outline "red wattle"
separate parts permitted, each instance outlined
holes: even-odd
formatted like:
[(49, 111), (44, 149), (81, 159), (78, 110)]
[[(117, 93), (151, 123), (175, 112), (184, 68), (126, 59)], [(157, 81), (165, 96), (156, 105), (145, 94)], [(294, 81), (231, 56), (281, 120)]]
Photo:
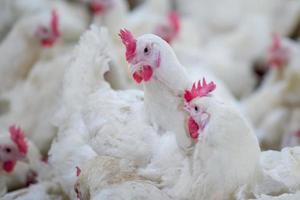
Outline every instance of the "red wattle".
[(104, 8), (101, 4), (96, 1), (92, 1), (90, 5), (90, 9), (93, 14), (96, 15), (101, 13), (104, 9)]
[(148, 65), (144, 66), (143, 66), (142, 70), (141, 75), (144, 81), (149, 81), (151, 79), (153, 72), (152, 68)]
[(198, 130), (199, 130), (199, 126), (198, 125), (191, 116), (190, 118), (189, 116), (188, 123), (188, 127), (190, 135), (193, 139), (197, 139), (199, 135)]
[(12, 172), (16, 164), (16, 161), (7, 161), (3, 163), (3, 169), (8, 173)]
[(44, 39), (42, 40), (41, 41), (41, 45), (46, 48), (52, 47), (56, 40), (57, 39)]
[(143, 79), (141, 75), (137, 72), (137, 71), (133, 73), (133, 78), (137, 83), (141, 83), (141, 82)]

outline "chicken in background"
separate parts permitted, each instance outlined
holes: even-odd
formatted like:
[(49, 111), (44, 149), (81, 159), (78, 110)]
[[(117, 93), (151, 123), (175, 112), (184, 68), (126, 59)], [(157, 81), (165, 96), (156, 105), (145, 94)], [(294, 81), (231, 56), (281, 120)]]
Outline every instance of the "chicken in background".
[(35, 182), (37, 177), (36, 171), (40, 167), (36, 164), (40, 161), (40, 156), (39, 152), (35, 146), (30, 140), (26, 139), (23, 131), (15, 126), (10, 126), (8, 131), (1, 132), (0, 139), (0, 160), (1, 166), (0, 173), (1, 179), (0, 183), (1, 187), (1, 191), (0, 196), (4, 195), (7, 191), (20, 188), (26, 186)]
[(256, 3), (250, 0), (245, 0), (241, 1), (237, 0), (227, 0), (220, 2), (216, 0), (205, 0), (191, 1), (187, 3), (183, 0), (175, 0), (177, 7), (181, 13), (188, 15), (196, 19), (197, 26), (206, 39), (215, 37), (216, 36), (233, 30), (241, 24), (243, 24), (245, 19), (249, 16), (261, 16), (267, 19), (269, 24), (271, 27), (271, 32), (278, 32), (283, 35), (287, 36), (296, 24), (299, 17), (300, 4), (298, 1), (288, 0), (267, 0), (263, 2)]
[(178, 14), (174, 11), (172, 11), (168, 13), (167, 20), (165, 23), (158, 24), (155, 28), (154, 30), (154, 34), (157, 35), (166, 41), (166, 42), (171, 43), (178, 35), (181, 27), (180, 26), (180, 20)]
[[(193, 17), (196, 27), (200, 30), (196, 31), (199, 34), (200, 40), (204, 42), (199, 46), (201, 51), (198, 55), (208, 66), (212, 72), (226, 84), (234, 95), (240, 99), (246, 98), (255, 88), (257, 81), (252, 68), (253, 63), (260, 58), (267, 46), (270, 40), (269, 35), (278, 29), (287, 30), (287, 27), (283, 27), (284, 25), (293, 27), (298, 18), (297, 15), (300, 6), (299, 2), (287, 1), (277, 0), (279, 1), (267, 1), (257, 4), (247, 0), (243, 1), (227, 0), (223, 2), (209, 1), (204, 0), (198, 1), (192, 1), (188, 4), (184, 1), (176, 0), (180, 14), (187, 16)], [(279, 32), (288, 36), (288, 33)], [(243, 84), (235, 84), (237, 81)], [(278, 16), (282, 16), (279, 21)], [(229, 73), (234, 71), (237, 73)], [(233, 74), (238, 76), (232, 76)]]
[[(10, 90), (1, 94), (0, 99), (0, 124), (3, 126), (7, 126), (12, 123), (19, 123), (24, 129), (27, 137), (35, 143), (43, 155), (46, 156), (52, 141), (56, 134), (57, 130), (50, 122), (56, 109), (59, 98), (59, 89), (61, 84), (65, 66), (69, 58), (67, 53), (72, 49), (72, 44), (66, 43), (69, 40), (64, 40), (64, 43), (39, 54), (40, 60), (31, 66), (30, 65), (31, 71), (28, 71), (27, 77), (23, 80), (19, 80), (14, 87)], [(67, 30), (61, 35), (68, 35), (68, 31), (72, 30), (72, 28), (66, 26), (65, 22), (58, 21), (58, 16), (53, 10), (51, 25), (53, 28), (54, 35), (60, 34), (60, 30), (58, 30), (58, 23), (64, 26), (63, 30)], [(49, 38), (51, 38), (53, 34), (51, 32), (47, 33), (47, 30), (41, 27), (38, 34), (40, 34), (42, 38), (46, 38), (40, 41), (45, 45), (51, 45), (53, 39), (47, 39), (47, 34), (50, 34)], [(60, 12), (63, 7), (59, 8)], [(62, 18), (66, 17), (65, 13)], [(72, 38), (68, 36), (66, 38)]]
[(0, 155), (1, 171), (0, 169), (1, 175), (0, 173), (1, 178), (0, 183), (0, 197), (4, 195), (7, 191), (7, 183), (5, 175), (6, 176), (7, 176), (14, 170), (16, 163), (20, 160), (25, 160), (28, 149), (27, 143), (25, 142), (24, 135), (21, 133), (23, 132), (15, 131), (15, 127), (11, 127), (11, 129), (8, 135), (5, 134), (7, 133), (1, 133)]
[[(209, 70), (220, 79), (221, 79), (230, 90), (236, 98), (241, 99), (245, 98), (253, 92), (257, 83), (257, 79), (253, 71), (252, 64), (253, 66), (254, 61), (260, 58), (269, 43), (270, 30), (265, 20), (260, 17), (251, 17), (242, 24), (232, 31), (223, 34), (219, 36), (214, 37), (214, 39), (207, 42), (201, 47), (199, 55), (203, 63), (207, 63), (207, 70)], [(252, 29), (258, 29), (254, 33)], [(238, 82), (241, 84), (236, 84)]]
[(133, 10), (128, 16), (128, 18), (127, 23), (122, 25), (122, 27), (126, 26), (129, 29), (136, 35), (140, 35), (154, 31), (154, 26), (155, 28), (157, 24), (161, 23), (161, 20), (164, 19), (168, 12), (172, 10), (172, 5), (170, 0), (148, 0), (150, 1), (146, 1), (140, 5), (133, 9)]
[(109, 31), (114, 42), (117, 40), (116, 36), (118, 32), (122, 25), (126, 23), (127, 18), (129, 11), (127, 2), (123, 0), (88, 0), (89, 4), (90, 10), (91, 11), (93, 16), (93, 20), (92, 23), (97, 25), (100, 26), (106, 26)]
[(49, 60), (41, 60), (36, 63), (28, 75), (27, 79), (21, 82), (11, 90), (1, 95), (0, 102), (7, 102), (2, 104), (7, 106), (6, 111), (0, 115), (0, 124), (6, 126), (14, 122), (20, 124), (25, 131), (26, 137), (35, 143), (43, 155), (47, 155), (51, 142), (56, 135), (57, 130), (51, 122), (60, 100), (59, 101), (60, 89), (62, 85), (63, 75), (67, 64), (70, 58), (69, 53), (64, 52)]
[(8, 32), (9, 32), (16, 22), (23, 18), (36, 15), (40, 13), (45, 13), (52, 9), (56, 9), (60, 16), (60, 23), (64, 25), (61, 25), (62, 39), (66, 41), (77, 41), (81, 33), (88, 28), (89, 18), (87, 10), (80, 4), (76, 2), (65, 1), (55, 0), (30, 0), (26, 1), (14, 0), (3, 0), (0, 4), (0, 41), (4, 38)]
[[(58, 14), (53, 10), (49, 17), (49, 13), (45, 14), (40, 14), (35, 16), (29, 17), (24, 18), (17, 22), (12, 30), (1, 44), (0, 47), (0, 63), (1, 61), (0, 74), (1, 83), (0, 90), (0, 94), (14, 87), (18, 81), (24, 79), (27, 75), (34, 63), (38, 60), (40, 52), (43, 48), (47, 48), (52, 46), (56, 42), (60, 35), (58, 20)], [(17, 48), (15, 48), (15, 44), (18, 44)]]
[[(57, 56), (65, 45), (72, 45), (72, 42), (76, 42), (83, 31), (87, 29), (89, 21), (89, 17), (87, 11), (82, 6), (75, 3), (60, 1), (51, 1), (42, 9), (38, 12), (29, 15), (25, 15), (24, 18), (20, 18), (16, 23), (11, 31), (3, 41), (0, 46), (1, 58), (0, 76), (1, 78), (0, 94), (12, 88), (20, 80), (24, 80), (28, 74), (32, 66), (40, 59)], [(52, 46), (59, 40), (60, 51), (56, 52), (56, 48), (47, 48)], [(18, 43), (18, 48), (14, 48), (15, 43)], [(52, 8), (51, 14), (49, 20), (49, 13)]]
[[(297, 131), (299, 127), (290, 124), (298, 118), (296, 113), (299, 106), (299, 89), (297, 89), (299, 82), (299, 65), (300, 61), (299, 59), (300, 51), (299, 44), (286, 39), (281, 39), (278, 35), (274, 35), (272, 43), (266, 56), (266, 62), (269, 69), (260, 86), (250, 97), (242, 101), (242, 106), (248, 118), (250, 119), (257, 130), (258, 137), (263, 149), (273, 149), (278, 150), (282, 147), (292, 145), (287, 143), (298, 140), (293, 133)], [(293, 139), (287, 139), (288, 135), (295, 138)], [(296, 117), (294, 120), (292, 116)]]
[(47, 0), (30, 0), (26, 1), (12, 0), (4, 0), (0, 2), (0, 39), (1, 43), (3, 39), (6, 35), (20, 18), (24, 18), (33, 15), (42, 11), (47, 11), (47, 7), (49, 6), (49, 1)]
[(296, 1), (290, 0), (268, 0), (261, 2), (257, 4), (250, 0), (246, 0), (248, 1), (243, 1), (244, 3), (243, 8), (247, 12), (248, 12), (260, 15), (264, 15), (269, 19), (272, 31), (272, 32), (276, 32), (283, 36), (288, 36), (292, 31), (297, 24), (298, 19), (299, 21), (300, 14), (299, 16), (300, 10), (300, 3)]
[(74, 43), (72, 44), (77, 43), (78, 40), (83, 32), (87, 29), (88, 29), (91, 18), (89, 14), (88, 10), (79, 3), (66, 1), (56, 0), (54, 1), (50, 1), (49, 9), (55, 9), (59, 15), (59, 22), (61, 35), (60, 38), (61, 43), (65, 44)]

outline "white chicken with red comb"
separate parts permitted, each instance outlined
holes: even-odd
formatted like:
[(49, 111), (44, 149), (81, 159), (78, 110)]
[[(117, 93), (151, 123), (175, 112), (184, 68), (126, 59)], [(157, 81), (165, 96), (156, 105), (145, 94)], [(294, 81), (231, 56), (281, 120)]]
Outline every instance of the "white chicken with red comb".
[(195, 146), (192, 158), (192, 175), (191, 194), (190, 199), (201, 199), (205, 200), (216, 199), (233, 199), (237, 189), (243, 185), (250, 183), (257, 172), (260, 153), (259, 145), (256, 137), (250, 125), (243, 116), (236, 108), (229, 104), (224, 103), (213, 95), (209, 94), (217, 87), (213, 82), (207, 83), (204, 78), (202, 82), (194, 83), (191, 90), (185, 90), (184, 97), (185, 105), (185, 109), (188, 114), (187, 127), (189, 133), (195, 142)]
[(182, 101), (181, 96), (183, 92), (190, 84), (189, 78), (185, 69), (179, 62), (175, 54), (166, 41), (155, 35), (151, 34), (146, 34), (141, 36), (136, 39), (133, 36), (128, 30), (125, 29), (120, 31), (120, 36), (126, 48), (126, 59), (130, 64), (130, 72), (135, 82), (139, 83), (143, 82), (145, 99), (145, 107), (150, 121), (153, 125), (166, 130), (170, 130), (175, 132), (179, 146), (185, 150), (191, 146), (192, 142), (190, 138), (186, 134), (184, 127), (185, 113), (180, 108)]
[(0, 41), (2, 40), (11, 29), (17, 21), (21, 18), (46, 10), (46, 9), (49, 5), (49, 1), (47, 0), (30, 0), (26, 1), (12, 0), (4, 0), (0, 2)]
[(18, 128), (12, 125), (9, 129), (9, 133), (8, 135), (1, 133), (0, 138), (0, 165), (1, 163), (0, 174), (1, 179), (0, 182), (0, 186), (3, 186), (4, 188), (1, 187), (0, 193), (0, 197), (5, 193), (7, 188), (6, 184), (7, 180), (6, 175), (7, 177), (13, 172), (18, 161), (21, 161), (26, 159), (28, 151), (28, 147), (27, 142), (25, 139), (24, 133)]
[(14, 127), (16, 126), (11, 126), (9, 129), (10, 137), (4, 136), (6, 135), (1, 135), (2, 139), (1, 137), (0, 153), (1, 151), (0, 158), (2, 166), (2, 170), (6, 171), (8, 173), (12, 172), (14, 169), (16, 162), (25, 158), (27, 154), (28, 148), (27, 142), (26, 142), (24, 134), (21, 130), (21, 129)]
[[(136, 83), (143, 83), (145, 99), (145, 107), (149, 120), (154, 126), (164, 130), (174, 131), (176, 135), (178, 144), (182, 149), (187, 150), (190, 148), (193, 142), (191, 138), (187, 133), (184, 127), (184, 122), (187, 114), (183, 112), (183, 102), (181, 97), (185, 89), (189, 87), (192, 83), (192, 77), (199, 76), (203, 72), (200, 70), (194, 72), (197, 73), (190, 76), (188, 75), (185, 67), (180, 64), (173, 50), (168, 43), (156, 35), (150, 34), (146, 34), (141, 36), (136, 39), (129, 30), (123, 29), (119, 34), (126, 49), (126, 59), (130, 66), (130, 72), (133, 79)], [(221, 96), (224, 94), (216, 92)], [(223, 90), (222, 86), (219, 87)]]
[[(0, 87), (0, 94), (10, 89), (20, 80), (24, 79), (32, 66), (38, 59), (42, 48), (45, 47), (51, 47), (56, 42), (60, 35), (58, 18), (58, 14), (53, 9), (52, 13), (38, 14), (34, 16), (30, 16), (19, 20), (11, 31), (3, 41), (0, 46), (0, 78), (1, 82)], [(16, 49), (16, 44), (18, 45)]]
[[(2, 131), (0, 137), (0, 185), (4, 185), (4, 188), (0, 188), (0, 191), (4, 190), (4, 191), (8, 190), (9, 191), (28, 186), (34, 183), (38, 180), (43, 180), (48, 179), (51, 175), (49, 168), (46, 164), (41, 161), (41, 156), (39, 151), (33, 142), (26, 138), (24, 131), (20, 128), (12, 124), (6, 131), (1, 128)], [(0, 193), (0, 197), (4, 194)], [(47, 173), (44, 172), (47, 171)]]

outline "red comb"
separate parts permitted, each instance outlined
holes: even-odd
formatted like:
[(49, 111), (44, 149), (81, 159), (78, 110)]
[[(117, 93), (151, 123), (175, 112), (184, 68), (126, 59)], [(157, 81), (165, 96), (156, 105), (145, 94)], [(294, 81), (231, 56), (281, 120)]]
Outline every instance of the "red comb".
[(136, 44), (136, 40), (133, 36), (131, 32), (125, 29), (121, 29), (119, 35), (122, 40), (122, 43), (125, 45), (126, 49), (126, 60), (129, 61), (135, 56)]
[(9, 129), (10, 135), (13, 142), (17, 145), (19, 152), (24, 153), (22, 154), (27, 154), (28, 148), (25, 138), (24, 133), (20, 128), (18, 128), (14, 125), (12, 126), (10, 126)]
[(206, 96), (211, 92), (214, 90), (215, 90), (216, 86), (214, 82), (210, 82), (208, 85), (206, 82), (204, 77), (201, 85), (200, 79), (198, 82), (196, 87), (196, 83), (193, 83), (192, 89), (189, 91), (190, 90), (185, 90), (184, 94), (184, 98), (186, 102), (190, 102), (192, 100), (197, 97), (201, 97)]
[(179, 32), (180, 28), (180, 19), (178, 13), (175, 11), (171, 11), (168, 15), (169, 21), (176, 32)]
[(59, 35), (60, 37), (59, 24), (59, 18), (56, 10), (52, 10), (51, 15), (51, 28), (53, 32), (54, 36), (58, 37)]

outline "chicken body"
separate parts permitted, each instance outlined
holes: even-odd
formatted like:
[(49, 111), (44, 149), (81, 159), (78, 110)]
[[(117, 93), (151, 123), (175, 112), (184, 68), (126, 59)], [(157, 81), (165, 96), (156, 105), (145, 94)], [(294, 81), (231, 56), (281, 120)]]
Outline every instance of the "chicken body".
[[(188, 102), (188, 111), (190, 118), (198, 125), (198, 134), (195, 138), (194, 132), (190, 132), (195, 141), (195, 147), (193, 155), (192, 182), (190, 197), (192, 199), (230, 199), (234, 198), (236, 192), (240, 187), (253, 181), (258, 168), (260, 153), (259, 145), (253, 130), (241, 113), (232, 105), (224, 103), (213, 96), (199, 96)], [(192, 130), (189, 124), (189, 130)], [(247, 156), (243, 155), (247, 152)]]
[(14, 126), (10, 126), (9, 131), (1, 131), (0, 154), (0, 161), (1, 167), (0, 171), (1, 183), (1, 195), (5, 195), (5, 192), (23, 187), (30, 183), (28, 181), (35, 181), (36, 176), (35, 172), (38, 172), (40, 165), (40, 158), (41, 158), (39, 150), (36, 147), (30, 140), (24, 138), (24, 133), (19, 129)]
[[(75, 196), (73, 189), (76, 179), (75, 172), (68, 170), (73, 169), (77, 166), (82, 167), (84, 163), (98, 155), (104, 155), (128, 159), (138, 166), (145, 165), (149, 160), (152, 137), (156, 134), (149, 124), (147, 125), (142, 114), (143, 108), (143, 96), (141, 91), (115, 91), (110, 88), (108, 83), (104, 79), (104, 73), (108, 70), (109, 54), (107, 50), (107, 34), (104, 29), (100, 30), (93, 26), (82, 38), (80, 43), (74, 53), (74, 57), (70, 66), (65, 73), (62, 106), (55, 122), (59, 128), (58, 138), (52, 145), (50, 152), (50, 163), (55, 166), (56, 174), (62, 177), (61, 183), (66, 186), (63, 190), (71, 196)], [(63, 154), (58, 152), (63, 146), (65, 150)], [(78, 75), (82, 77), (78, 83)], [(62, 162), (67, 158), (68, 162)]]
[[(40, 25), (47, 24), (51, 21), (49, 13), (40, 14), (33, 16), (27, 17), (17, 22), (14, 27), (5, 39), (0, 46), (1, 61), (0, 74), (1, 81), (0, 94), (10, 89), (15, 86), (18, 81), (24, 79), (27, 75), (34, 63), (38, 60), (42, 47), (39, 40), (35, 35), (37, 30)], [(15, 44), (18, 44), (17, 48), (15, 48)]]
[[(133, 164), (123, 159), (119, 159), (111, 157), (103, 156), (99, 156), (92, 160), (84, 166), (84, 169), (80, 175), (77, 184), (79, 191), (80, 199), (92, 199), (115, 200), (120, 199), (120, 198), (128, 200), (133, 199), (151, 199), (166, 200), (171, 199), (165, 193), (156, 187), (154, 183), (146, 180), (142, 177), (137, 174), (133, 165)], [(96, 164), (99, 168), (93, 168)]]

